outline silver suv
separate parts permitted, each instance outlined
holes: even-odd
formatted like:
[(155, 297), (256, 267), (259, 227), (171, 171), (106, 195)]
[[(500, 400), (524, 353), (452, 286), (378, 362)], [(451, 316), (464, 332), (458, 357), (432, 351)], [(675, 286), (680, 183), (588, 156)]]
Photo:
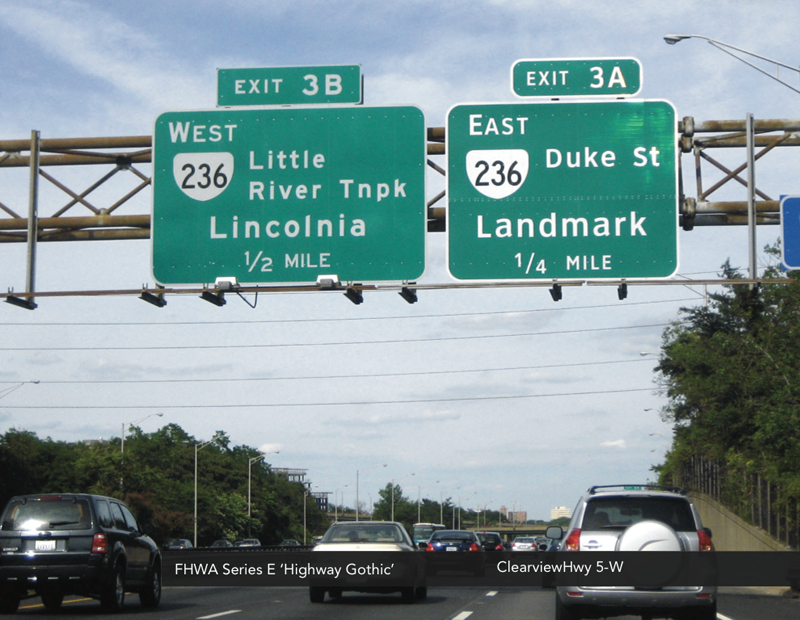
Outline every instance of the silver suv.
[[(680, 488), (645, 485), (608, 485), (591, 487), (578, 503), (565, 533), (558, 527), (548, 529), (548, 536), (564, 535), (561, 551), (675, 551), (701, 553), (713, 551), (710, 530), (703, 527), (696, 509)], [(716, 587), (702, 586), (675, 586), (649, 590), (638, 587), (610, 587), (558, 586), (556, 590), (556, 620), (573, 620), (624, 615), (640, 615), (644, 618), (663, 617), (691, 620), (716, 620)]]

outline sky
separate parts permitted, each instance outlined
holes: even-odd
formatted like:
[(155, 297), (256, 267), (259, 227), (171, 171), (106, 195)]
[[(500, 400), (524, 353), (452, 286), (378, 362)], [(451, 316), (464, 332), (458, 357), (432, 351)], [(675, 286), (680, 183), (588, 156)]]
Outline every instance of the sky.
[[(313, 491), (334, 493), (352, 507), (358, 478), (360, 501), (369, 504), (389, 481), (397, 482), (409, 498), (449, 499), (467, 508), (525, 510), (530, 518), (547, 519), (555, 506), (573, 507), (589, 485), (650, 482), (670, 443), (671, 425), (660, 418), (667, 399), (658, 392), (656, 367), (664, 328), (679, 317), (679, 308), (701, 304), (708, 289), (698, 285), (631, 286), (623, 302), (613, 286), (564, 287), (562, 301), (554, 302), (545, 287), (456, 287), (448, 271), (446, 234), (426, 235), (425, 266), (418, 303), (409, 305), (392, 289), (364, 293), (364, 304), (354, 305), (339, 292), (294, 292), (228, 297), (222, 309), (191, 295), (172, 295), (163, 309), (128, 295), (41, 297), (34, 312), (0, 303), (0, 431), (23, 429), (60, 441), (118, 438), (124, 426), (136, 421), (145, 433), (173, 422), (201, 442), (224, 430), (232, 443), (262, 449), (273, 466), (306, 469)], [(521, 103), (511, 90), (511, 67), (518, 59), (637, 58), (643, 66), (643, 87), (637, 98), (671, 101), (680, 119), (725, 120), (796, 118), (796, 93), (698, 38), (667, 46), (662, 38), (669, 33), (700, 34), (797, 67), (796, 25), (800, 16), (797, 2), (678, 1), (674, 2), (491, 0), (364, 2), (266, 0), (114, 3), (86, 0), (0, 0), (0, 140), (28, 138), (37, 129), (44, 139), (152, 135), (156, 117), (165, 112), (216, 109), (217, 68), (361, 65), (365, 106), (418, 105), (428, 127), (443, 127), (450, 107), (468, 103)], [(120, 290), (154, 285), (149, 240), (38, 244), (36, 284), (37, 291)], [(726, 260), (746, 271), (748, 260), (747, 228), (701, 227), (679, 233), (679, 268), (672, 282), (715, 278)], [(757, 165), (757, 185), (772, 197), (800, 192), (793, 149), (783, 149)], [(25, 244), (0, 244), (0, 289), (25, 290)], [(24, 214), (28, 195), (27, 171), (0, 168), (0, 202)], [(102, 174), (93, 169), (48, 169), (48, 173), (86, 188)], [(46, 186), (41, 189), (39, 214), (49, 216), (68, 201), (62, 191)], [(779, 239), (779, 226), (762, 226), (757, 233), (759, 270), (770, 262), (761, 249)], [(147, 188), (119, 214), (150, 214), (153, 192)], [(91, 194), (98, 205), (114, 203), (131, 179)], [(696, 196), (691, 155), (683, 155), (685, 195)], [(744, 162), (744, 150), (713, 153), (732, 168)], [(443, 179), (430, 169), (426, 193), (429, 199), (443, 188)], [(718, 200), (746, 200), (745, 187), (722, 190)]]

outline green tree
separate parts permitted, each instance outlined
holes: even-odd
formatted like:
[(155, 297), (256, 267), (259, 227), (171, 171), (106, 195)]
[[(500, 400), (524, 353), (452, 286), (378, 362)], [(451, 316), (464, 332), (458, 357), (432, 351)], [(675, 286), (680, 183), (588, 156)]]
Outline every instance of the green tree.
[[(704, 455), (744, 472), (756, 473), (781, 486), (785, 500), (800, 498), (800, 326), (800, 281), (788, 279), (773, 267), (764, 275), (780, 281), (756, 287), (733, 284), (724, 287), (723, 292), (710, 295), (708, 305), (681, 309), (682, 318), (665, 329), (657, 372), (659, 385), (669, 399), (662, 412), (664, 419), (672, 423), (675, 434), (673, 448), (658, 471), (662, 481), (668, 481), (692, 455)], [(739, 272), (727, 263), (722, 267), (723, 277), (732, 280), (742, 278)], [(731, 487), (729, 495), (734, 498), (742, 489)]]

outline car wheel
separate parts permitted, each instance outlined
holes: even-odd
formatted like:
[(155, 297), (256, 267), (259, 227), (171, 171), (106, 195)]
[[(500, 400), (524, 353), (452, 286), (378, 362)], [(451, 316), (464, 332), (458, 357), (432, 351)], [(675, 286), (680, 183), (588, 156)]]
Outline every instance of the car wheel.
[(409, 603), (413, 603), (415, 599), (415, 587), (408, 587), (401, 590), (401, 595), (404, 602)]
[(101, 595), (101, 604), (104, 610), (111, 612), (119, 612), (122, 608), (124, 604), (125, 592), (125, 588), (124, 569), (118, 562), (115, 566), (112, 576), (112, 581)]
[(342, 596), (342, 590), (340, 589), (332, 589), (328, 591), (328, 596), (333, 600), (337, 600), (341, 598)]
[(420, 586), (416, 588), (415, 593), (416, 599), (419, 601), (423, 601), (427, 599), (428, 590), (426, 586)]
[(12, 587), (4, 586), (0, 588), (0, 614), (11, 614), (16, 612), (19, 606), (21, 598), (18, 592), (16, 592)]
[(63, 592), (57, 589), (48, 589), (41, 592), (40, 596), (44, 607), (49, 610), (56, 610), (60, 608), (62, 604), (64, 596)]
[(161, 570), (160, 565), (156, 563), (152, 567), (147, 576), (145, 584), (139, 594), (140, 601), (143, 607), (154, 608), (158, 606), (160, 602), (162, 590), (161, 577)]
[(325, 596), (325, 590), (319, 587), (315, 587), (311, 586), (313, 587), (309, 587), (309, 596), (310, 602), (315, 603), (323, 603)]
[(698, 607), (687, 611), (684, 616), (685, 620), (717, 620), (717, 610), (716, 601), (710, 606)]
[(556, 610), (555, 616), (556, 620), (581, 620), (581, 615), (576, 609), (571, 609), (563, 604), (557, 594), (555, 604)]

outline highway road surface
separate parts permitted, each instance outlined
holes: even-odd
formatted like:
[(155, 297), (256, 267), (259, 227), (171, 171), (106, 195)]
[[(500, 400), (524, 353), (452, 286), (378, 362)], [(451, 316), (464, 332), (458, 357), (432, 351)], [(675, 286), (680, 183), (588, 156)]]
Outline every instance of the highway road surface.
[[(338, 601), (327, 600), (321, 604), (310, 604), (307, 587), (174, 588), (164, 588), (161, 606), (155, 611), (141, 607), (137, 595), (128, 594), (122, 616), (129, 618), (141, 615), (151, 620), (302, 620), (324, 619), (331, 620), (554, 620), (554, 590), (535, 588), (516, 588), (506, 587), (494, 589), (472, 587), (430, 588), (428, 598), (423, 602), (405, 603), (398, 594), (386, 595), (371, 595), (347, 593)], [(800, 616), (800, 599), (769, 595), (762, 589), (722, 589), (717, 609), (719, 620), (797, 620)], [(18, 613), (19, 618), (45, 617), (65, 619), (110, 616), (102, 611), (99, 603), (91, 599), (68, 597), (57, 612), (46, 612), (38, 598), (23, 600)], [(632, 620), (629, 615), (622, 620)]]

